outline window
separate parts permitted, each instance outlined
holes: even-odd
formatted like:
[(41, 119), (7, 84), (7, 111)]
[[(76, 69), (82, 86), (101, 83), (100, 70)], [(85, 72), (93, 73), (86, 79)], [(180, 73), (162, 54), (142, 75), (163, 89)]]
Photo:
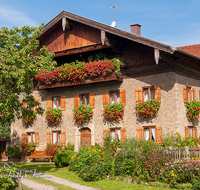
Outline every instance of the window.
[(55, 97), (52, 97), (52, 108), (57, 109), (61, 109), (61, 97), (59, 96)]
[(155, 98), (154, 87), (144, 87), (143, 90), (143, 100), (145, 101), (150, 100), (154, 100)]
[(160, 144), (162, 144), (162, 127), (152, 126), (143, 126), (145, 127), (140, 127), (136, 128), (136, 136), (138, 140), (145, 139), (145, 140), (154, 141)]
[(114, 139), (118, 138), (120, 141), (124, 141), (126, 138), (126, 128), (112, 128), (110, 129), (105, 129), (103, 130), (103, 134), (104, 138), (107, 137), (107, 136), (110, 132), (111, 137)]
[(191, 88), (190, 86), (183, 86), (183, 100), (184, 102), (189, 101), (196, 100), (196, 93), (195, 88)]
[[(22, 101), (22, 107), (27, 108), (28, 106), (27, 102)], [(38, 107), (39, 106), (35, 106), (35, 107), (30, 108), (31, 110), (36, 111)], [(39, 102), (39, 99), (34, 99), (35, 102)]]
[(112, 90), (114, 91), (104, 92), (103, 93), (103, 107), (107, 106), (106, 105), (106, 104), (111, 103), (111, 104), (114, 103), (124, 103), (122, 104), (126, 105), (126, 91), (124, 90)]
[(53, 131), (52, 134), (52, 143), (55, 144), (61, 144), (61, 131)]
[(56, 96), (52, 97), (48, 97), (47, 100), (47, 110), (51, 109), (52, 108), (64, 110), (66, 110), (66, 97), (64, 96)]
[(95, 106), (95, 94), (93, 93), (83, 93), (85, 94), (80, 94), (74, 95), (74, 107), (76, 107), (80, 105), (85, 105), (90, 106), (94, 108)]
[(35, 144), (35, 132), (27, 132), (27, 136), (26, 134), (27, 138), (27, 142), (29, 143), (33, 143), (34, 142)]
[(196, 137), (197, 135), (197, 127), (190, 126), (186, 126), (185, 129), (185, 136), (187, 136)]

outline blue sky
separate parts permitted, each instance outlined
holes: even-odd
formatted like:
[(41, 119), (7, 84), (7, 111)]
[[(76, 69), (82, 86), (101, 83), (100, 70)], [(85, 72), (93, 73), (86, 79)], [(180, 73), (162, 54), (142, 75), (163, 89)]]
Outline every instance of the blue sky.
[(180, 46), (196, 44), (200, 44), (200, 0), (59, 0), (55, 1), (45, 0), (35, 0), (31, 1), (27, 0), (0, 0), (0, 27), (5, 27), (12, 28), (12, 26), (16, 26), (20, 27), (24, 25), (37, 26), (42, 23), (46, 24), (47, 23), (63, 10), (109, 25), (110, 25), (114, 19), (114, 11), (111, 7), (111, 5), (116, 6), (116, 16), (117, 28), (130, 32), (130, 24), (142, 24), (141, 32), (142, 36), (176, 47)]

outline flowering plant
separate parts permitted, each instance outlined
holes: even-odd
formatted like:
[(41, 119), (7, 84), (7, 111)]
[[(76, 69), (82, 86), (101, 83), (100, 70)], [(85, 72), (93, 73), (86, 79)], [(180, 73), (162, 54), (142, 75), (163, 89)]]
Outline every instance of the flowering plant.
[(23, 125), (24, 124), (32, 125), (34, 122), (35, 121), (37, 112), (27, 108), (22, 108), (22, 113), (20, 117), (22, 118)]
[(154, 116), (158, 114), (158, 109), (160, 108), (160, 104), (161, 102), (157, 99), (155, 100), (148, 100), (144, 102), (139, 102), (135, 107), (135, 108), (137, 112), (138, 118), (139, 116), (143, 118), (148, 117), (156, 117)]
[(186, 116), (189, 120), (193, 121), (197, 121), (195, 120), (199, 117), (200, 111), (200, 101), (194, 100), (193, 101), (187, 102), (185, 102), (185, 105), (187, 109), (187, 113)]
[(19, 147), (15, 146), (13, 147), (9, 146), (5, 152), (6, 156), (15, 157), (20, 157), (22, 153), (21, 152)]
[(116, 123), (120, 121), (120, 119), (123, 120), (124, 109), (124, 105), (119, 103), (115, 104), (117, 103), (112, 103), (114, 104), (108, 104), (104, 107), (103, 114), (104, 117), (110, 120), (114, 120)]
[(93, 108), (89, 106), (85, 105), (80, 105), (76, 107), (73, 110), (74, 121), (75, 120), (76, 120), (78, 124), (83, 124), (88, 123), (91, 119), (93, 115)]
[(52, 109), (47, 110), (45, 113), (46, 116), (45, 117), (47, 120), (55, 125), (61, 122), (62, 121), (61, 116), (62, 118), (62, 113), (61, 109), (57, 109), (57, 110), (52, 108)]
[(89, 62), (87, 63), (78, 61), (67, 64), (69, 63), (67, 63), (61, 66), (56, 68), (54, 71), (50, 71), (46, 70), (40, 72), (36, 77), (37, 80), (42, 82), (46, 84), (52, 84), (53, 81), (58, 81), (67, 80), (72, 81), (79, 80), (83, 80), (87, 77), (106, 76), (106, 75), (115, 71), (117, 75), (119, 75), (120, 67), (126, 67), (127, 63), (123, 62), (120, 58), (114, 58), (111, 60), (108, 59), (95, 61), (93, 62)]
[(26, 140), (26, 142), (21, 144), (20, 147), (22, 155), (23, 154), (29, 153), (30, 152), (31, 153), (35, 151), (35, 148), (36, 146), (34, 142), (30, 143), (29, 144)]
[(58, 153), (58, 151), (62, 149), (63, 147), (63, 145), (59, 144), (53, 144), (49, 143), (48, 142), (47, 147), (45, 150), (47, 154), (53, 156)]

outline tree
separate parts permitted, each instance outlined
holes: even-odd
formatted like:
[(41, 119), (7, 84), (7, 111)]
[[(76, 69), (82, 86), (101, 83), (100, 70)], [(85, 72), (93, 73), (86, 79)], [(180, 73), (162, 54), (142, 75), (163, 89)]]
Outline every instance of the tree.
[[(1, 116), (0, 121), (0, 126), (7, 126), (7, 122), (8, 123), (14, 122), (16, 118), (19, 118), (22, 110), (22, 101), (18, 101), (21, 95), (23, 98), (23, 102), (26, 102), (27, 106), (27, 110), (37, 106), (37, 114), (43, 114), (43, 109), (39, 105), (39, 103), (34, 101), (34, 98), (32, 94), (32, 81), (33, 77), (37, 75), (41, 71), (45, 69), (52, 70), (57, 63), (53, 60), (54, 56), (54, 53), (49, 53), (46, 47), (39, 48), (39, 42), (37, 38), (41, 33), (43, 26), (35, 27), (24, 26), (20, 28), (14, 27), (9, 30), (8, 28), (4, 27), (0, 29), (0, 112)], [(2, 134), (0, 129), (0, 136)]]

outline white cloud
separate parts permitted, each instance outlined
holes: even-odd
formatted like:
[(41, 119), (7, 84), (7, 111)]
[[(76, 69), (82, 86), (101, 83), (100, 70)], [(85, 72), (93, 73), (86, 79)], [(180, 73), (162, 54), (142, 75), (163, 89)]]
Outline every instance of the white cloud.
[(0, 27), (6, 26), (4, 27), (16, 26), (20, 27), (25, 25), (34, 26), (38, 26), (39, 24), (35, 21), (32, 19), (28, 18), (28, 16), (26, 14), (19, 10), (17, 10), (11, 7), (7, 6), (2, 6), (1, 4), (0, 9), (0, 13), (1, 11), (0, 18)]

